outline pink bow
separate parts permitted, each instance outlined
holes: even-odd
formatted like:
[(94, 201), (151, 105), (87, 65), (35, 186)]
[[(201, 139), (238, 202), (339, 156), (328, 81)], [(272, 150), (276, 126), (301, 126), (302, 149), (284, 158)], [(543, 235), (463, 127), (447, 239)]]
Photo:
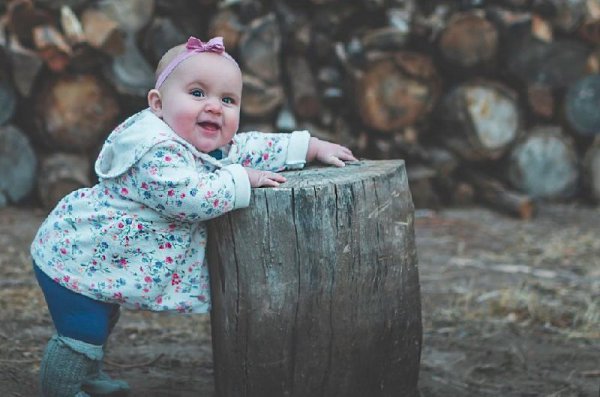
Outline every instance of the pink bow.
[(196, 52), (212, 52), (220, 54), (225, 50), (222, 37), (217, 37), (213, 38), (206, 43), (203, 42), (199, 39), (192, 36), (188, 40), (186, 46), (187, 49)]
[(206, 43), (202, 42), (200, 39), (190, 36), (186, 44), (186, 51), (182, 52), (171, 61), (160, 74), (156, 81), (155, 88), (158, 89), (177, 66), (186, 59), (195, 54), (206, 52), (212, 52), (221, 55), (234, 62), (237, 67), (237, 62), (228, 54), (225, 52), (225, 48), (222, 37), (215, 37), (211, 39)]

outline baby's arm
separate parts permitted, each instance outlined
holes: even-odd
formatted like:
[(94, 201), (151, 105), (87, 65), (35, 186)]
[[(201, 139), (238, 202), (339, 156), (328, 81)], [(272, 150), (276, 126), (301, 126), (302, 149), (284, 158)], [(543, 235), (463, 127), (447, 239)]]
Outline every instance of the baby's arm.
[(343, 160), (350, 161), (357, 161), (350, 149), (344, 146), (337, 144), (321, 140), (312, 136), (309, 142), (306, 160), (310, 162), (317, 160), (323, 163), (341, 167), (345, 166)]
[(234, 136), (232, 145), (227, 157), (233, 163), (238, 163), (245, 167), (249, 167), (258, 170), (276, 172), (291, 169), (301, 168), (305, 165), (310, 135), (307, 131), (296, 131), (292, 133), (264, 133), (255, 131), (251, 132), (239, 133)]
[(234, 143), (231, 149), (229, 157), (233, 162), (241, 163), (245, 167), (251, 167), (255, 169), (274, 171), (281, 171), (285, 169), (293, 169), (302, 168), (306, 162), (311, 162), (317, 160), (323, 163), (341, 167), (345, 165), (343, 161), (357, 161), (349, 148), (312, 137), (307, 131), (296, 131), (290, 134), (281, 133), (275, 134), (255, 132), (241, 133), (234, 136)]
[(192, 222), (214, 218), (234, 209), (248, 206), (250, 195), (250, 182), (244, 168), (235, 164), (211, 172), (197, 164), (197, 160), (186, 147), (176, 142), (166, 142), (156, 146), (145, 154), (132, 169), (117, 180), (119, 194), (147, 207), (153, 208), (163, 216), (171, 219)]

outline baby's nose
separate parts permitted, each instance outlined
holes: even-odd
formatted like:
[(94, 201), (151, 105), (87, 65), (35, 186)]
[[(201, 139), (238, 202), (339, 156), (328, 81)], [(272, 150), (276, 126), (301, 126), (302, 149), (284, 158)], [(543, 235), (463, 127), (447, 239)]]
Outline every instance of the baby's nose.
[(215, 113), (221, 113), (222, 109), (222, 105), (220, 99), (216, 98), (209, 98), (207, 102), (206, 103), (206, 108), (205, 106), (206, 111), (212, 112)]

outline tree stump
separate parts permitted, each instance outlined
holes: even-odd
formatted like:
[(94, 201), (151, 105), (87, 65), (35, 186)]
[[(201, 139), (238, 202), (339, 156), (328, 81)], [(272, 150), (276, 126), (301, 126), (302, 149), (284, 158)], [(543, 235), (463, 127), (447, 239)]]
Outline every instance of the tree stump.
[(414, 210), (403, 160), (388, 161), (364, 161), (344, 168), (320, 167), (284, 173), (288, 181), (279, 188), (254, 189), (250, 207), (213, 220), (209, 227), (209, 257), (213, 305), (211, 316), (216, 387), (218, 396), (324, 396), (416, 396), (422, 334), (419, 281), (413, 224)]

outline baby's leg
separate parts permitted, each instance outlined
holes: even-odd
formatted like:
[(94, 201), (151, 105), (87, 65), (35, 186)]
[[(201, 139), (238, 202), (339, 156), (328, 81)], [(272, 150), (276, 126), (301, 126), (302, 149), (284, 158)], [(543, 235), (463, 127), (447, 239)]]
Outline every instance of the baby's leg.
[(101, 362), (104, 354), (103, 347), (118, 318), (119, 306), (95, 300), (66, 289), (55, 282), (34, 265), (36, 276), (42, 289), (58, 334), (52, 337), (46, 349), (40, 370), (41, 388), (44, 396), (87, 396), (86, 392), (96, 395), (108, 395), (117, 392), (125, 393), (130, 389), (125, 381), (114, 381), (101, 372)]
[[(107, 373), (102, 370), (102, 363), (100, 362), (97, 371), (86, 379), (83, 385), (85, 391), (97, 396), (121, 394), (126, 394), (130, 389), (130, 388), (127, 382), (123, 380), (111, 378)], [(120, 316), (120, 308), (116, 307), (109, 319), (109, 336), (114, 328)], [(106, 351), (106, 342), (103, 347), (103, 351)]]

